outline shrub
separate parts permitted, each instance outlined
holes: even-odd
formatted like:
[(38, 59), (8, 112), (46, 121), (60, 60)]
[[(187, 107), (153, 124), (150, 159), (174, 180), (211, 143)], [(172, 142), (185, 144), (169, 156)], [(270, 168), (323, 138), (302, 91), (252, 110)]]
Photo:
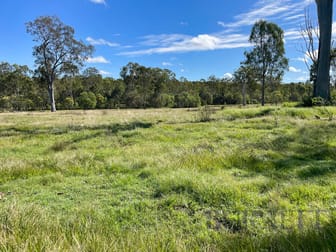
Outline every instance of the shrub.
[(213, 98), (212, 94), (208, 91), (202, 90), (199, 95), (201, 100), (202, 105), (208, 105), (213, 104)]
[(336, 90), (332, 90), (331, 93), (331, 101), (332, 105), (336, 105)]
[(165, 94), (161, 94), (160, 97), (160, 102), (161, 106), (165, 107), (169, 107), (170, 108), (174, 107), (175, 103), (174, 101), (174, 97), (173, 95)]
[(311, 107), (313, 106), (312, 101), (312, 97), (310, 96), (304, 96), (302, 100), (302, 106), (305, 107)]
[(13, 109), (17, 111), (25, 111), (32, 110), (34, 107), (34, 102), (30, 99), (22, 97), (15, 96), (11, 96), (10, 99), (12, 106)]
[(97, 102), (96, 107), (100, 109), (106, 108), (106, 106), (107, 98), (100, 94), (97, 94), (96, 96), (96, 100)]
[(12, 107), (11, 100), (9, 96), (3, 96), (5, 97), (1, 97), (0, 100), (0, 109), (5, 110), (10, 110), (14, 109)]
[(95, 94), (91, 92), (82, 92), (79, 97), (78, 99), (78, 103), (80, 107), (80, 108), (85, 109), (94, 109), (96, 106), (97, 102)]
[(63, 107), (66, 109), (73, 109), (74, 107), (74, 101), (72, 97), (66, 97), (63, 102)]
[(201, 101), (199, 96), (197, 95), (193, 95), (188, 93), (188, 92), (184, 92), (175, 96), (175, 106), (178, 107), (197, 107), (201, 105)]
[(283, 99), (283, 96), (280, 91), (275, 91), (271, 93), (272, 104), (273, 103), (276, 105), (278, 105), (278, 103), (281, 103)]
[(126, 106), (132, 108), (139, 108), (144, 107), (144, 101), (140, 94), (136, 91), (130, 91), (126, 93), (125, 100)]
[(312, 100), (312, 106), (322, 106), (326, 105), (326, 101), (321, 97), (313, 97)]
[(297, 102), (285, 102), (281, 104), (283, 105), (281, 106), (291, 108), (298, 107), (298, 105), (301, 105)]
[(215, 112), (210, 106), (206, 105), (202, 107), (199, 110), (198, 114), (198, 118), (200, 122), (206, 122), (211, 121), (211, 117)]

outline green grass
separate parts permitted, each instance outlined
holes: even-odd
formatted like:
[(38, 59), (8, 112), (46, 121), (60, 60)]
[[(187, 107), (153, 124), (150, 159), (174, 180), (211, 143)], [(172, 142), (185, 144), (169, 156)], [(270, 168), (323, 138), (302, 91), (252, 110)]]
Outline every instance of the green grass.
[[(214, 108), (208, 119), (204, 121), (198, 109), (174, 109), (63, 111), (53, 114), (46, 112), (0, 113), (0, 251), (270, 251), (333, 251), (336, 240), (335, 216), (336, 204), (336, 121), (331, 115), (336, 114), (336, 108), (250, 107), (246, 108), (227, 107), (223, 109)], [(329, 210), (319, 214), (319, 228), (315, 227), (317, 209)]]

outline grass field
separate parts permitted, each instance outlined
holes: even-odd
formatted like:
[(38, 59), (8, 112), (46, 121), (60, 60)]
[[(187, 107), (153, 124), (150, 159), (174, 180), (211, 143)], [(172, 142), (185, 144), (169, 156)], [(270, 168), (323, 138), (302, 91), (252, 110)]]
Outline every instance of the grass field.
[(336, 107), (320, 108), (258, 107), (243, 108), (237, 107), (214, 108), (210, 119), (198, 109), (99, 110), (93, 111), (60, 111), (53, 114), (48, 112), (0, 113), (0, 251), (334, 251), (336, 242), (336, 131)]

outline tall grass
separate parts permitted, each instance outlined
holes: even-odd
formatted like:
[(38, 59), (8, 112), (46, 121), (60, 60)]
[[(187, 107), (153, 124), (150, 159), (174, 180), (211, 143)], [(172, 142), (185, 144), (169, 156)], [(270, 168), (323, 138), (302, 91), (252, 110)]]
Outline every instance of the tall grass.
[[(336, 108), (328, 108), (329, 114), (322, 109), (306, 109), (286, 107), (247, 108), (225, 107), (224, 109), (212, 108), (211, 120), (200, 120), (199, 111), (180, 109), (88, 111), (62, 111), (55, 114), (40, 112), (0, 114), (0, 251), (215, 251), (301, 251), (332, 250), (336, 240), (335, 230), (336, 188), (335, 183), (336, 149), (335, 121), (327, 116), (336, 112)], [(318, 229), (314, 215), (305, 214), (302, 222), (303, 228), (298, 225), (299, 213), (317, 209), (329, 210), (320, 216)], [(279, 224), (284, 213), (284, 228), (272, 228), (272, 217)]]

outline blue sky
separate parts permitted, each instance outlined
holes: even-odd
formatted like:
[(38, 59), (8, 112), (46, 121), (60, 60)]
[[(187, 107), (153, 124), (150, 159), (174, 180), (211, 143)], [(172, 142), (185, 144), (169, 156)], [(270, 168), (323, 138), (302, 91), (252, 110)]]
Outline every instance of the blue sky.
[(304, 61), (305, 55), (302, 51), (302, 40), (300, 34), (300, 27), (304, 22), (304, 13), (307, 8), (315, 20), (315, 0), (237, 0), (233, 1), (217, 0), (0, 0), (0, 29), (2, 33), (0, 41), (0, 61), (27, 65), (34, 69), (34, 59), (32, 55), (32, 48), (34, 44), (30, 35), (26, 33), (25, 23), (43, 15), (57, 16), (66, 24), (72, 26), (75, 30), (75, 37), (95, 46), (95, 53), (87, 62), (86, 67), (96, 67), (105, 76), (119, 78), (120, 68), (131, 61), (150, 67), (168, 68), (174, 72), (178, 78), (183, 76), (190, 80), (207, 79), (211, 74), (219, 78), (230, 75), (238, 68), (240, 63), (244, 59), (243, 52), (250, 49), (248, 38), (252, 26), (258, 19), (263, 19), (277, 23), (285, 32), (286, 55), (289, 59), (290, 70), (286, 73), (284, 81), (305, 81), (308, 77), (307, 69)]

